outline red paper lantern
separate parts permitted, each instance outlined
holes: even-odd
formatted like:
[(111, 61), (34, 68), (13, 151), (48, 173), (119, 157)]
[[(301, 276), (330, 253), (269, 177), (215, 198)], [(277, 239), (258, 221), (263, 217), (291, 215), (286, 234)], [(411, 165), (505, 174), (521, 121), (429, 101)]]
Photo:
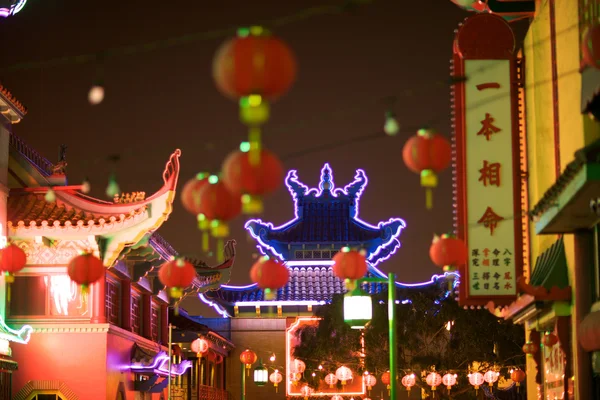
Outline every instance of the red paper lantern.
[(467, 260), (467, 248), (464, 242), (453, 235), (443, 234), (441, 237), (435, 236), (429, 251), (431, 260), (438, 266), (444, 269), (444, 271), (453, 271), (457, 267), (465, 264)]
[(600, 351), (600, 311), (594, 311), (585, 316), (579, 326), (579, 331), (578, 336), (579, 342), (584, 350), (590, 352)]
[(257, 360), (257, 356), (256, 353), (251, 350), (247, 349), (245, 351), (240, 354), (240, 360), (245, 366), (248, 371)]
[(438, 179), (436, 174), (449, 166), (451, 159), (451, 146), (448, 140), (444, 137), (432, 130), (426, 129), (420, 129), (417, 134), (409, 139), (404, 146), (403, 151), (403, 159), (407, 167), (412, 171), (420, 174), (421, 178), (421, 186), (426, 188), (426, 205), (428, 209), (432, 209), (432, 188), (437, 187)]
[(265, 291), (265, 300), (273, 300), (276, 296), (277, 290), (283, 287), (288, 283), (289, 277), (289, 272), (287, 267), (275, 260), (271, 259), (268, 257), (263, 257), (253, 265), (250, 272), (250, 279)]
[(544, 346), (548, 347), (552, 347), (558, 343), (558, 338), (555, 334), (547, 332), (543, 335), (543, 336), (541, 341)]
[(166, 262), (159, 268), (158, 276), (161, 283), (169, 288), (169, 293), (172, 298), (181, 298), (183, 295), (183, 289), (191, 285), (196, 275), (196, 271), (192, 264), (180, 258)]
[(512, 371), (510, 376), (512, 381), (515, 382), (516, 386), (520, 386), (520, 383), (524, 381), (526, 378), (526, 373), (522, 370), (520, 369), (516, 369)]
[(333, 267), (333, 273), (339, 278), (343, 280), (356, 280), (362, 278), (367, 272), (367, 262), (364, 253), (344, 247), (333, 257), (334, 264)]
[(68, 265), (68, 274), (72, 281), (82, 286), (82, 290), (87, 290), (89, 285), (99, 280), (105, 276), (106, 269), (100, 259), (91, 254), (84, 254), (73, 258)]
[(5, 276), (5, 281), (8, 283), (14, 283), (14, 274), (22, 270), (25, 266), (27, 261), (27, 257), (24, 251), (19, 247), (15, 244), (10, 244), (1, 250), (0, 251), (0, 272), (4, 272)]
[(296, 77), (296, 63), (294, 55), (286, 43), (259, 27), (253, 27), (249, 29), (239, 29), (237, 37), (226, 41), (217, 51), (213, 60), (213, 77), (217, 87), (224, 95), (233, 99), (253, 95), (260, 95), (271, 102), (288, 91)]
[(280, 186), (283, 180), (284, 172), (283, 165), (277, 156), (269, 150), (261, 149), (260, 154), (260, 163), (251, 163), (250, 159), (249, 152), (239, 151), (235, 151), (229, 154), (225, 160), (222, 167), (222, 180), (226, 187), (233, 193), (237, 195), (242, 195), (243, 212), (247, 214), (255, 214), (263, 212), (263, 206), (261, 197), (274, 191)]
[(586, 29), (583, 37), (583, 41), (581, 46), (582, 50), (583, 62), (587, 65), (594, 68), (600, 69), (600, 24), (594, 24)]
[(527, 354), (531, 355), (535, 354), (538, 350), (538, 346), (534, 343), (532, 342), (528, 342), (524, 344), (522, 348), (524, 353)]
[(184, 207), (188, 212), (197, 217), (198, 222), (198, 226), (202, 233), (202, 250), (206, 253), (209, 249), (209, 240), (210, 220), (208, 220), (202, 212), (199, 192), (204, 186), (208, 184), (208, 179), (209, 175), (206, 173), (200, 173), (188, 181), (184, 186), (181, 195), (181, 200)]
[(198, 338), (191, 343), (191, 350), (196, 353), (197, 353), (198, 357), (200, 357), (209, 350), (209, 344), (207, 340), (200, 338)]
[(390, 377), (390, 372), (388, 371), (389, 372), (384, 372), (381, 377), (381, 382), (385, 385), (386, 385), (389, 392), (391, 379)]

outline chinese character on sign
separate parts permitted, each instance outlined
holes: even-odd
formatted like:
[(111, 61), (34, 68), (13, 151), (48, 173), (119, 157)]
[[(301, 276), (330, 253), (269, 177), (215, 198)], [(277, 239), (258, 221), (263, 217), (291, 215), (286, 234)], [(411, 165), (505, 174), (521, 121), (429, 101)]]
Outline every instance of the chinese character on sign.
[(510, 270), (509, 272), (505, 272), (504, 279), (507, 280), (511, 280), (512, 278)]
[(472, 265), (475, 266), (480, 266), (479, 261), (479, 259), (478, 258), (474, 258), (473, 260), (472, 258)]
[(478, 282), (474, 283), (472, 287), (473, 287), (474, 290), (480, 290), (480, 284), (481, 283)]
[(479, 181), (482, 182), (486, 188), (488, 185), (493, 186), (500, 187), (500, 173), (501, 163), (490, 163), (485, 159), (483, 162), (483, 168), (479, 169), (480, 175)]
[(490, 229), (490, 235), (493, 235), (494, 230), (497, 226), (498, 222), (504, 220), (504, 218), (498, 215), (493, 211), (491, 207), (488, 207), (483, 215), (477, 222), (484, 225), (484, 227)]
[(478, 131), (477, 135), (480, 136), (485, 136), (487, 141), (489, 141), (492, 135), (500, 132), (502, 130), (499, 128), (492, 124), (496, 120), (488, 113), (486, 113), (485, 119), (481, 121), (482, 126), (480, 130)]
[(499, 265), (499, 260), (498, 258), (494, 258), (492, 261), (492, 266), (499, 266), (500, 264)]
[(513, 288), (512, 287), (512, 286), (510, 282), (508, 282), (504, 285), (504, 289), (508, 290)]
[(482, 275), (483, 279), (485, 280), (489, 280), (490, 278), (490, 273), (488, 272), (484, 272)]
[(472, 257), (479, 257), (479, 250), (477, 249), (473, 249), (472, 252)]
[(479, 280), (479, 273), (475, 272), (474, 274), (473, 272), (473, 278), (471, 279), (475, 280)]

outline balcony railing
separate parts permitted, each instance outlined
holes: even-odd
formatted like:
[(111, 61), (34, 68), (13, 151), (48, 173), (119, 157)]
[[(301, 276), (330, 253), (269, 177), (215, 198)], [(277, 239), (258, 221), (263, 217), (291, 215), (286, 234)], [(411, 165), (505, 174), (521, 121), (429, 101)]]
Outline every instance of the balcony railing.
[(199, 393), (198, 400), (232, 400), (232, 398), (226, 390), (214, 388), (214, 387), (200, 385), (199, 389)]

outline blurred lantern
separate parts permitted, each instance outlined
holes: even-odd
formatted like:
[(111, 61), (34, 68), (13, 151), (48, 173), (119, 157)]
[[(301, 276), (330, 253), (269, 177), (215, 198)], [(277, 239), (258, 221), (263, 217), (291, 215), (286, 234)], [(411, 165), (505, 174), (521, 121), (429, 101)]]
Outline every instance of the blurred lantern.
[(91, 190), (91, 185), (89, 180), (86, 176), (83, 181), (81, 185), (81, 192), (85, 194), (88, 194)]
[(421, 177), (421, 186), (426, 188), (426, 205), (427, 209), (431, 209), (433, 204), (433, 196), (432, 189), (437, 187), (438, 181), (437, 174), (449, 166), (451, 159), (451, 146), (448, 140), (444, 137), (432, 130), (426, 129), (420, 129), (417, 134), (409, 139), (404, 146), (403, 151), (403, 159), (407, 167), (414, 172), (419, 173)]
[(488, 383), (490, 385), (488, 386), (493, 386), (496, 381), (498, 381), (499, 377), (499, 372), (491, 370), (489, 371), (487, 371), (484, 375), (484, 381)]
[(430, 386), (432, 391), (436, 391), (437, 386), (439, 386), (442, 382), (442, 378), (439, 373), (434, 372), (430, 372), (426, 377), (426, 383)]
[(335, 374), (331, 373), (330, 373), (325, 376), (325, 383), (330, 386), (328, 387), (331, 389), (337, 384), (338, 380), (338, 379)]
[(49, 187), (44, 197), (44, 200), (48, 203), (52, 203), (56, 201), (56, 194), (54, 190), (50, 187)]
[(530, 341), (529, 341), (525, 343), (522, 348), (524, 353), (530, 355), (531, 355), (535, 354), (538, 350), (538, 346), (534, 343)]
[(291, 371), (297, 373), (301, 375), (303, 374), (306, 368), (306, 367), (305, 363), (301, 360), (297, 359), (294, 359), (292, 362), (290, 367)]
[(302, 386), (300, 391), (304, 398), (306, 400), (311, 396), (314, 394), (314, 390), (310, 387), (307, 385), (303, 385), (305, 386)]
[(377, 383), (377, 381), (376, 377), (370, 374), (366, 374), (364, 378), (364, 382), (366, 386), (368, 391), (370, 392), (372, 387)]
[(253, 364), (257, 361), (257, 357), (256, 353), (249, 349), (246, 349), (245, 351), (240, 354), (240, 359), (241, 363), (245, 365), (247, 372), (248, 376), (249, 375), (249, 371)]
[(7, 246), (0, 250), (0, 270), (5, 276), (5, 282), (10, 284), (14, 282), (14, 274), (22, 270), (25, 266), (27, 261), (27, 257), (24, 251), (14, 243)]
[(99, 84), (96, 84), (91, 87), (88, 93), (88, 99), (89, 103), (93, 105), (97, 105), (101, 103), (104, 99), (105, 91), (103, 86)]
[(519, 391), (519, 387), (521, 384), (526, 378), (526, 374), (523, 370), (519, 369), (515, 369), (511, 371), (511, 376), (510, 374), (511, 380), (516, 383), (515, 384), (517, 387), (517, 391)]
[(201, 214), (207, 219), (211, 221), (211, 235), (217, 239), (217, 258), (219, 262), (223, 262), (223, 239), (229, 235), (229, 227), (228, 222), (240, 214), (241, 210), (241, 202), (239, 196), (234, 196), (218, 178), (213, 175), (208, 178), (209, 184), (202, 187), (199, 191), (200, 205), (199, 209)]
[(453, 235), (449, 234), (442, 234), (441, 237), (436, 235), (435, 234), (429, 251), (431, 260), (446, 272), (450, 272), (455, 271), (457, 267), (466, 263), (468, 250), (464, 242)]
[(547, 347), (551, 347), (555, 346), (558, 342), (558, 338), (555, 334), (548, 332), (546, 332), (543, 336), (541, 342), (542, 340), (543, 345)]
[(255, 367), (253, 372), (254, 378), (254, 383), (258, 386), (265, 386), (267, 383), (269, 379), (268, 373), (268, 369), (261, 363), (263, 362), (259, 360), (257, 367)]
[(283, 165), (277, 156), (264, 148), (260, 150), (260, 158), (261, 162), (257, 164), (251, 164), (249, 157), (249, 153), (246, 147), (240, 146), (243, 150), (235, 151), (229, 154), (222, 166), (222, 180), (225, 185), (233, 194), (241, 196), (243, 211), (246, 214), (257, 214), (262, 213), (263, 209), (262, 197), (273, 192), (280, 187), (283, 181), (284, 174)]
[(291, 49), (282, 41), (261, 27), (254, 27), (239, 29), (237, 37), (224, 42), (217, 51), (213, 60), (213, 77), (217, 87), (225, 96), (238, 100), (240, 105), (240, 120), (249, 127), (250, 157), (251, 162), (254, 166), (260, 162), (261, 133), (260, 128), (269, 118), (269, 102), (275, 100), (289, 90), (296, 78), (296, 61)]
[(264, 290), (264, 296), (265, 300), (274, 300), (277, 294), (277, 290), (283, 287), (288, 283), (289, 277), (289, 271), (287, 267), (281, 263), (266, 256), (259, 259), (252, 267), (250, 271), (250, 277), (252, 281), (258, 285), (258, 287)]
[[(402, 378), (401, 382), (408, 392), (410, 392), (411, 388), (416, 384), (416, 378), (414, 374), (407, 374)], [(389, 380), (390, 382), (389, 372), (386, 372), (384, 375), (387, 374), (387, 380), (388, 390), (389, 388)], [(383, 381), (383, 376), (382, 377), (382, 383)]]
[(109, 198), (113, 199), (118, 196), (121, 192), (120, 188), (116, 179), (116, 174), (112, 173), (109, 178), (109, 181), (106, 190), (106, 194)]
[(191, 343), (191, 347), (192, 351), (196, 353), (198, 358), (202, 357), (204, 353), (208, 352), (209, 348), (209, 344), (207, 340), (200, 338), (198, 338)]
[(480, 386), (484, 383), (484, 375), (479, 372), (474, 372), (476, 373), (472, 373), (468, 374), (469, 383), (474, 387), (476, 391), (478, 390)]
[(282, 374), (277, 370), (274, 371), (274, 372), (270, 374), (269, 379), (270, 382), (273, 383), (274, 388), (276, 389), (276, 394), (278, 391), (278, 384), (282, 382), (283, 378)]
[(442, 384), (446, 387), (449, 392), (453, 386), (457, 383), (457, 376), (456, 374), (452, 374), (446, 373), (442, 378)]
[(400, 127), (397, 120), (395, 115), (391, 112), (386, 112), (385, 118), (384, 131), (388, 136), (395, 136), (398, 134)]
[(600, 69), (600, 24), (597, 23), (587, 28), (583, 36), (582, 50), (583, 62), (588, 66), (593, 68)]
[(83, 294), (88, 292), (89, 285), (99, 280), (105, 276), (105, 272), (106, 270), (101, 260), (90, 253), (85, 254), (74, 257), (69, 263), (67, 267), (68, 274), (72, 281), (81, 286)]
[(301, 378), (302, 378), (302, 374), (301, 374), (297, 372), (291, 372), (290, 375), (290, 379), (294, 385), (297, 385)]
[(353, 378), (353, 373), (348, 367), (342, 366), (336, 370), (336, 376), (343, 386), (344, 385), (345, 385), (348, 380), (352, 380)]
[(349, 283), (361, 278), (367, 273), (367, 263), (364, 251), (360, 251), (352, 250), (348, 247), (343, 247), (340, 251), (336, 253), (333, 259), (334, 264), (332, 268), (334, 275), (341, 279), (346, 281), (348, 289), (352, 289), (356, 286), (353, 284), (349, 285)]
[(344, 400), (344, 398), (340, 395), (335, 395), (331, 397), (331, 400)]
[(195, 177), (189, 180), (184, 186), (181, 195), (181, 200), (183, 205), (186, 210), (197, 218), (198, 222), (198, 226), (202, 233), (202, 249), (205, 253), (209, 251), (209, 241), (210, 221), (202, 213), (202, 209), (200, 203), (200, 190), (208, 183), (209, 173), (198, 173)]
[(159, 270), (158, 275), (160, 282), (168, 288), (170, 297), (174, 299), (180, 299), (183, 295), (183, 290), (192, 284), (193, 281), (196, 276), (196, 271), (192, 264), (182, 258), (178, 258), (171, 261), (166, 262), (162, 264)]
[(388, 390), (388, 396), (390, 393), (390, 388), (391, 390), (390, 381), (391, 383), (390, 372), (388, 371), (384, 373), (383, 373), (381, 377), (381, 382), (386, 385), (386, 386)]
[(579, 326), (578, 340), (583, 349), (588, 352), (595, 352), (600, 350), (600, 311), (593, 311), (585, 316), (585, 318), (581, 322)]

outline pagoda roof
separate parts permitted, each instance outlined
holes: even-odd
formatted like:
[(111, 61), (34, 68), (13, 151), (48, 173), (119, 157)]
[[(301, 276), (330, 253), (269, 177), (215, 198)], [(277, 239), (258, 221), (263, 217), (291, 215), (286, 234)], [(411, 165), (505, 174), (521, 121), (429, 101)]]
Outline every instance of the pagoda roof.
[[(264, 291), (255, 284), (244, 286), (231, 286), (223, 285), (218, 290), (210, 291), (200, 295), (200, 299), (206, 304), (212, 307), (225, 317), (234, 315), (233, 310), (235, 306), (278, 305), (284, 306), (321, 305), (330, 303), (333, 297), (346, 292), (344, 282), (335, 276), (330, 262), (309, 262), (304, 265), (294, 262), (287, 264), (290, 276), (288, 283), (282, 288), (278, 290), (275, 300), (265, 300)], [(409, 290), (413, 288), (435, 286), (450, 279), (454, 279), (454, 286), (458, 283), (458, 275), (454, 273), (447, 273), (443, 275), (434, 275), (430, 281), (417, 284), (408, 284), (396, 282), (397, 288)], [(387, 283), (366, 283), (361, 286), (364, 292), (371, 294), (376, 294), (387, 291)], [(387, 277), (383, 273), (370, 265), (367, 276), (382, 278)]]
[(271, 223), (256, 219), (248, 221), (245, 226), (249, 232), (257, 241), (262, 252), (285, 261), (307, 259), (329, 259), (344, 246), (363, 248), (368, 254), (367, 258), (372, 265), (376, 265), (390, 256), (400, 247), (399, 235), (406, 225), (402, 219), (392, 218), (387, 221), (373, 225), (359, 219), (359, 206), (360, 198), (368, 182), (367, 176), (361, 168), (357, 170), (353, 181), (342, 188), (336, 188), (331, 167), (326, 164), (322, 167), (319, 188), (310, 188), (300, 182), (295, 169), (288, 172), (285, 183), (294, 201), (295, 218), (283, 225), (276, 227)]
[(0, 112), (6, 115), (12, 123), (18, 123), (27, 113), (27, 109), (5, 86), (0, 83)]

